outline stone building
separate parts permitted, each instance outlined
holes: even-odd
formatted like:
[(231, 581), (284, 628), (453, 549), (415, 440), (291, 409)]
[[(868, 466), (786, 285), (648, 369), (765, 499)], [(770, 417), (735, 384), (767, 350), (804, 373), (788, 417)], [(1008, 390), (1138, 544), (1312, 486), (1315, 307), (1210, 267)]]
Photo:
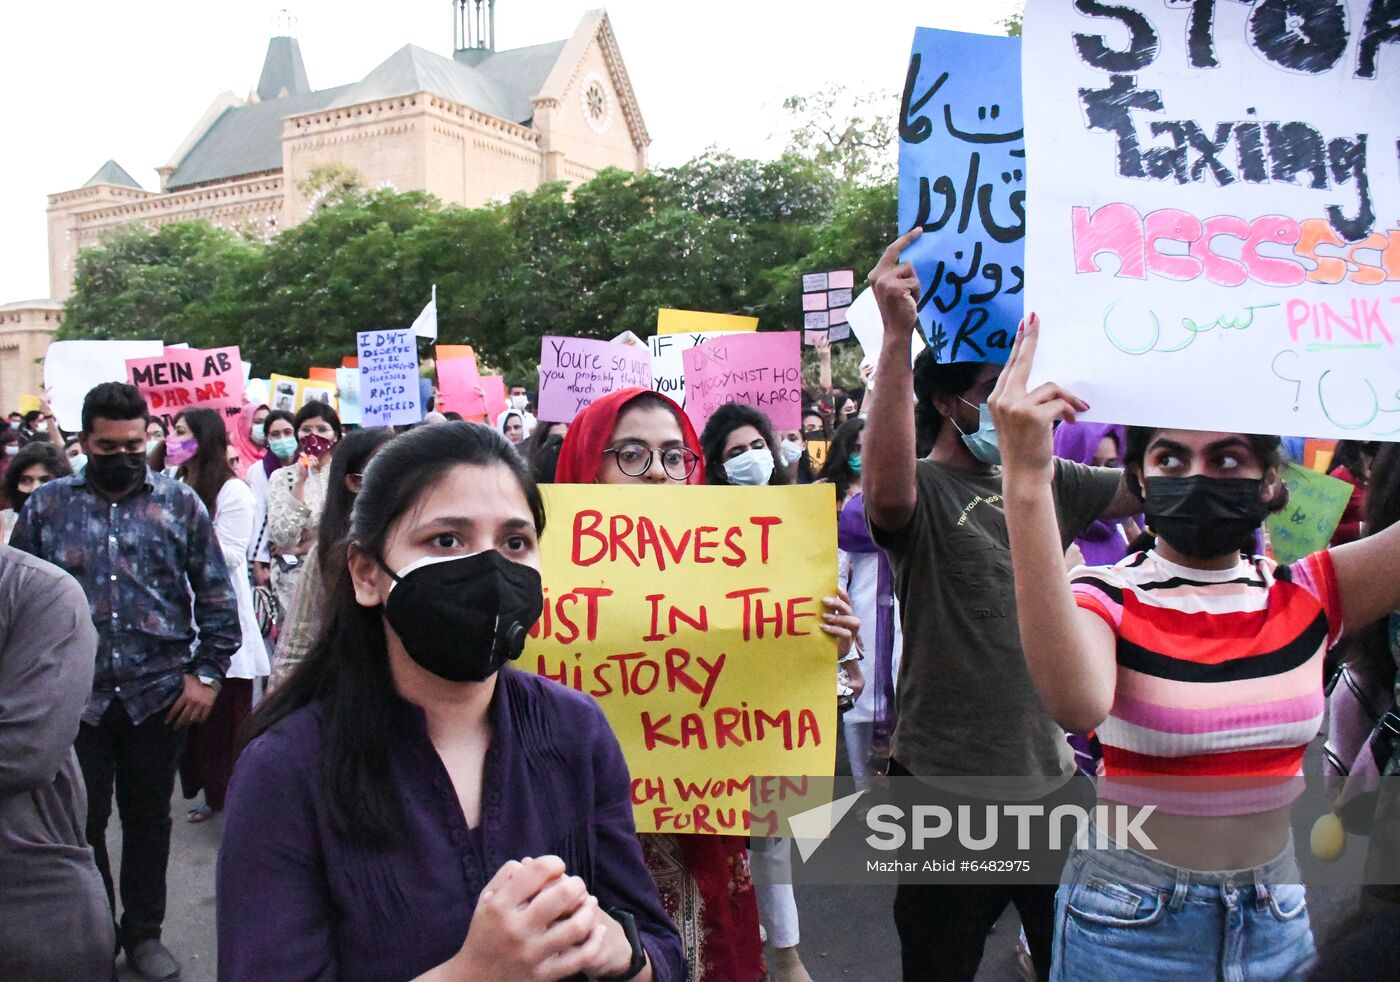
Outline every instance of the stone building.
[(200, 219), (267, 239), (306, 218), (314, 204), (300, 189), (314, 170), (336, 164), (351, 168), (366, 185), (428, 191), (447, 203), (478, 206), (554, 179), (579, 184), (609, 165), (640, 173), (646, 168), (649, 137), (606, 11), (587, 11), (570, 38), (506, 51), (495, 49), (494, 0), (451, 0), (455, 25), (451, 57), (410, 45), (400, 48), (357, 82), (313, 90), (298, 45), (290, 30), (270, 40), (257, 87), (241, 100), (229, 91), (217, 97), (159, 173), (159, 190), (145, 189), (113, 160), (108, 160), (82, 187), (48, 195), (49, 281), (52, 298), (0, 306), (0, 412), (13, 408), (21, 394), (41, 394), (41, 359), (62, 317), (62, 304), (71, 294), (77, 251), (100, 244), (103, 234), (120, 226)]
[(588, 12), (568, 39), (511, 50), (494, 50), (493, 0), (452, 0), (458, 28), (451, 57), (406, 44), (358, 81), (327, 89), (311, 89), (297, 40), (287, 35), (271, 39), (258, 85), (244, 100), (226, 92), (216, 99), (159, 173), (160, 190), (146, 190), (110, 160), (82, 187), (49, 195), (49, 271), (52, 296), (62, 301), (70, 295), (76, 252), (99, 243), (104, 232), (123, 225), (198, 219), (268, 237), (305, 219), (313, 205), (299, 188), (313, 171), (336, 163), (353, 169), (367, 185), (428, 191), (447, 203), (478, 206), (554, 179), (578, 184), (608, 166), (643, 172), (649, 138), (608, 17), (602, 9)]
[(0, 413), (7, 413), (18, 408), (21, 395), (42, 396), (42, 358), (61, 321), (63, 304), (53, 299), (40, 299), (0, 305)]

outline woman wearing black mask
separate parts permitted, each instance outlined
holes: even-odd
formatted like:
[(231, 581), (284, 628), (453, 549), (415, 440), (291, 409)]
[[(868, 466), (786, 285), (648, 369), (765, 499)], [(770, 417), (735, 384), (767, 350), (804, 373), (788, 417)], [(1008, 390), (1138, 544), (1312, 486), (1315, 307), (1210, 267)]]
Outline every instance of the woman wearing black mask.
[(0, 512), (0, 541), (8, 543), (18, 513), (29, 496), (36, 488), (57, 478), (70, 475), (72, 471), (68, 458), (59, 450), (48, 443), (35, 441), (23, 446), (14, 457), (3, 476), (5, 500), (10, 506)]
[(1124, 467), (1145, 493), (1145, 512), (1156, 546), (1111, 566), (1065, 570), (1051, 489), (1053, 423), (1089, 409), (1082, 400), (1052, 384), (1025, 390), (1040, 325), (1032, 315), (990, 400), (1004, 460), (1003, 482), (1022, 638), (1030, 675), (1049, 712), (1070, 732), (1097, 730), (1105, 752), (1100, 797), (1116, 805), (1104, 830), (1090, 830), (1093, 846), (1072, 852), (1057, 896), (1053, 979), (1148, 978), (1299, 978), (1305, 973), (1315, 951), (1292, 845), (1290, 806), (1301, 790), (1303, 752), (1323, 721), (1323, 658), (1348, 627), (1361, 627), (1400, 607), (1400, 526), (1285, 566), (1244, 553), (1267, 514), (1285, 504), (1279, 439), (1238, 433), (1130, 429)]
[(503, 436), (484, 426), (452, 423), (414, 429), (385, 446), (365, 473), (347, 536), (347, 561), (327, 584), (326, 621), (306, 661), (258, 710), (230, 792), (217, 884), (220, 976), (232, 982), (283, 978), (408, 979), (685, 978), (679, 939), (661, 907), (634, 835), (629, 777), (617, 742), (597, 704), (563, 686), (506, 666), (520, 651), (543, 606), (538, 540), (545, 521), (539, 492)]
[(344, 549), (338, 547), (349, 529), (351, 512), (366, 469), (372, 457), (396, 435), (391, 428), (377, 427), (348, 433), (333, 451), (327, 479), (327, 491), (316, 542), (305, 557), (305, 570), (297, 587), (292, 605), (280, 625), (275, 659), (269, 687), (279, 685), (306, 656), (314, 639), (318, 612), (324, 605), (323, 585), (332, 579), (336, 567), (345, 564)]

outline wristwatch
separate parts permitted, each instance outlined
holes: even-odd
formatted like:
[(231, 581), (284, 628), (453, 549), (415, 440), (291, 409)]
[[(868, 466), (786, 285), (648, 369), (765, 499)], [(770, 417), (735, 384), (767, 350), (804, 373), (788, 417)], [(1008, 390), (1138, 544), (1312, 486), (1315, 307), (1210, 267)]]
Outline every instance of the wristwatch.
[(221, 681), (218, 677), (204, 675), (195, 673), (195, 676), (198, 681), (205, 686), (210, 688), (217, 695), (221, 688)]
[(641, 943), (640, 935), (635, 919), (631, 913), (615, 909), (606, 912), (621, 925), (631, 948), (631, 961), (627, 969), (621, 974), (603, 977), (599, 977), (598, 982), (626, 982), (636, 977), (646, 967), (647, 961), (646, 952)]

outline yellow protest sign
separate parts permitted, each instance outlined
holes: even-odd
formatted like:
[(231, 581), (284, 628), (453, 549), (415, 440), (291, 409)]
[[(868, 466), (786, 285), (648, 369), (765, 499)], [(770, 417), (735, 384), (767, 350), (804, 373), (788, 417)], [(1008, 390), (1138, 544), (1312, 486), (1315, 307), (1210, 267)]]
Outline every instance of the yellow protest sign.
[(309, 401), (320, 401), (337, 408), (338, 402), (338, 390), (334, 380), (327, 381), (321, 379), (299, 378), (276, 374), (272, 374), (269, 379), (270, 397), (270, 408), (296, 413)]
[(718, 313), (663, 308), (658, 311), (657, 334), (697, 333), (710, 332), (757, 331), (759, 318), (755, 317)]
[(39, 396), (30, 394), (21, 394), (19, 397), (17, 410), (22, 414), (40, 411), (41, 406)]
[(824, 597), (836, 594), (835, 498), (830, 485), (749, 488), (552, 485), (543, 488), (549, 524), (541, 544), (546, 608), (518, 665), (594, 696), (606, 713), (629, 765), (638, 831), (718, 834), (776, 834), (776, 816), (749, 812), (755, 776), (832, 776), (836, 743), (835, 642), (821, 630)]

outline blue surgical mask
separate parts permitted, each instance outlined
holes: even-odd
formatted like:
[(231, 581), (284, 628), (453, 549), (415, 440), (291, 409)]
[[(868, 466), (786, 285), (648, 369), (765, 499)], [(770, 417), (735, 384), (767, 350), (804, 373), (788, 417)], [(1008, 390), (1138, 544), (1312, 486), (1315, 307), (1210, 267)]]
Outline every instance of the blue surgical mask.
[(852, 474), (858, 477), (861, 475), (862, 465), (862, 455), (858, 453), (853, 453), (848, 456), (848, 468)]
[[(948, 418), (958, 430), (965, 445), (971, 454), (981, 462), (991, 465), (1001, 465), (1002, 458), (997, 439), (994, 423), (988, 403), (983, 403), (977, 407), (979, 412), (979, 425), (977, 430), (970, 434), (964, 433), (952, 417)], [(960, 397), (959, 400), (970, 407), (973, 405)]]
[(266, 441), (265, 434), (265, 423), (256, 423), (252, 425), (250, 434), (252, 442), (260, 446), (264, 446)]
[(69, 462), (74, 474), (81, 474), (87, 463), (87, 455), (80, 453), (70, 458)]

